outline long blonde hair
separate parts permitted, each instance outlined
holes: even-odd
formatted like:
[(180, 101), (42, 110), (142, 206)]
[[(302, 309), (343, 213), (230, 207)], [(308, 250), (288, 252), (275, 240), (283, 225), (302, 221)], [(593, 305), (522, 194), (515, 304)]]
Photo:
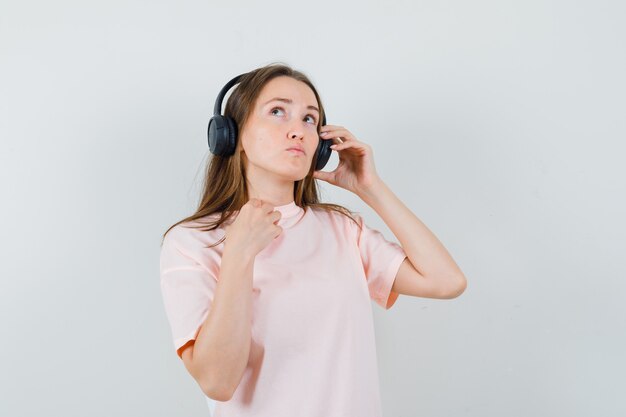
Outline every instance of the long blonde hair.
[[(201, 200), (195, 213), (170, 226), (163, 235), (161, 243), (169, 231), (178, 224), (195, 221), (196, 225), (188, 225), (203, 231), (214, 230), (226, 222), (249, 200), (243, 161), (240, 155), (241, 141), (238, 137), (235, 154), (225, 157), (211, 154), (206, 167)], [(238, 85), (234, 87), (227, 101), (223, 115), (233, 118), (239, 128), (244, 126), (254, 108), (256, 100), (265, 84), (277, 76), (288, 76), (305, 83), (311, 88), (317, 100), (320, 112), (317, 130), (319, 134), (324, 114), (324, 109), (317, 91), (307, 76), (283, 63), (272, 63), (249, 72), (240, 79)], [(328, 211), (332, 210), (347, 216), (359, 226), (358, 221), (353, 217), (354, 212), (340, 205), (320, 202), (317, 185), (313, 174), (316, 161), (315, 155), (306, 178), (294, 182), (294, 203), (303, 209), (316, 208)], [(218, 213), (220, 217), (214, 217), (214, 221), (203, 223), (197, 220)], [(208, 247), (222, 243), (223, 239)]]

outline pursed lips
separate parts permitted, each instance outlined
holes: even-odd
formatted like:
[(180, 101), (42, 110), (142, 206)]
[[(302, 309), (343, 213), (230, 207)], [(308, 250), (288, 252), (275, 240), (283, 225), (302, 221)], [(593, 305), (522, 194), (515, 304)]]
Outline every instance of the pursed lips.
[(300, 153), (305, 154), (304, 150), (302, 148), (292, 147), (290, 148), (288, 148), (287, 151), (294, 151)]

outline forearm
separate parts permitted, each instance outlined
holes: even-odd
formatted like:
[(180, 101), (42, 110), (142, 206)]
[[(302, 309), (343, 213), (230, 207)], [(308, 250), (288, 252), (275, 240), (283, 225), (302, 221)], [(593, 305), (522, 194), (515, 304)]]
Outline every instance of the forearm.
[(359, 193), (359, 197), (376, 211), (396, 237), (413, 265), (423, 276), (442, 281), (449, 281), (449, 285), (456, 287), (465, 287), (466, 283), (465, 276), (441, 242), (428, 228), (393, 192), (379, 177), (370, 188)]
[(210, 311), (195, 342), (193, 354), (194, 367), (199, 374), (199, 378), (212, 392), (232, 393), (238, 386), (248, 361), (251, 339), (252, 299), (252, 280), (254, 257), (244, 255), (233, 248), (225, 246), (221, 262), (219, 277)]

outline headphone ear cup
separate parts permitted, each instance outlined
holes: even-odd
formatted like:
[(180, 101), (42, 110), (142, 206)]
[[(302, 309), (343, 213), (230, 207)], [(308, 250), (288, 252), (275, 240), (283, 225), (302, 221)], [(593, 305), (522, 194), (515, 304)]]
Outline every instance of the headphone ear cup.
[(230, 117), (225, 116), (229, 127), (227, 131), (228, 137), (228, 144), (226, 152), (226, 156), (234, 155), (237, 143), (238, 130), (236, 122)]
[(220, 115), (214, 115), (209, 122), (207, 134), (208, 136), (208, 142), (211, 153), (220, 156), (229, 156), (233, 154), (236, 146), (237, 130), (237, 126), (233, 119), (229, 117)]
[(316, 152), (316, 165), (315, 170), (322, 170), (328, 161), (332, 152), (331, 146), (333, 142), (332, 139), (320, 139)]

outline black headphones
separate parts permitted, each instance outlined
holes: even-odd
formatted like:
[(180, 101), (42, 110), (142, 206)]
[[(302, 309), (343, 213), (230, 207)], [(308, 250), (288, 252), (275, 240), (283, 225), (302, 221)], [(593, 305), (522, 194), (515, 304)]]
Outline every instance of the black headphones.
[[(248, 73), (244, 73), (239, 75), (232, 79), (222, 88), (217, 97), (214, 108), (214, 113), (209, 122), (208, 127), (208, 142), (211, 153), (221, 156), (229, 156), (233, 154), (236, 148), (238, 128), (235, 121), (230, 117), (221, 115), (222, 102), (225, 95), (230, 88), (239, 81), (241, 77)], [(331, 145), (333, 144), (332, 139), (323, 139), (321, 137), (313, 160), (316, 161), (315, 170), (321, 170), (326, 164), (332, 152)], [(322, 126), (326, 125), (326, 118), (324, 113), (322, 122)]]

